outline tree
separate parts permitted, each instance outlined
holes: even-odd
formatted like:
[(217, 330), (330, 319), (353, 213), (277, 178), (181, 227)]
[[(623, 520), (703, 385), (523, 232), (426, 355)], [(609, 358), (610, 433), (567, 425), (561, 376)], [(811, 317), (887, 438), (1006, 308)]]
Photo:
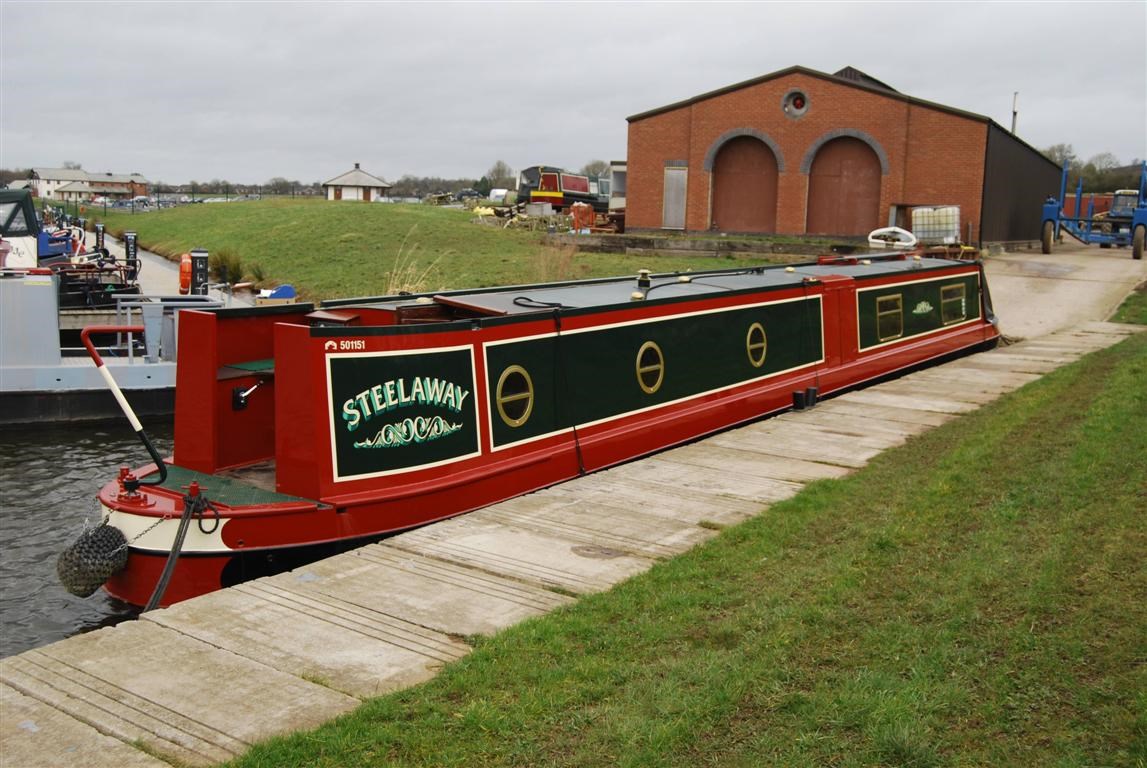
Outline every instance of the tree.
[(77, 162), (68, 160), (69, 161), (64, 161), (62, 166), (64, 169), (75, 170), (82, 170), (82, 164)]
[(510, 188), (516, 186), (515, 180), (516, 176), (515, 172), (509, 165), (499, 159), (489, 170), (485, 176), (488, 180), (491, 188)]
[(1076, 163), (1078, 159), (1071, 144), (1061, 143), (1041, 150), (1043, 155), (1062, 168), (1065, 162)]
[(274, 177), (265, 183), (268, 193), (279, 195), (286, 195), (291, 193), (291, 182), (282, 177)]
[(610, 164), (602, 160), (592, 160), (583, 166), (579, 173), (583, 175), (595, 177), (600, 177), (608, 175)]

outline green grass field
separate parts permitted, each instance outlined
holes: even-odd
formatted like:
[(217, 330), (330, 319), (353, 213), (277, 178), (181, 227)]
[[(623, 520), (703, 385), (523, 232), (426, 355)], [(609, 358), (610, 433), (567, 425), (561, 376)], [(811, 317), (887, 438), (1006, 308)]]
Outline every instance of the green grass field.
[[(886, 452), (846, 479), (819, 482), (679, 558), (568, 608), (477, 641), (476, 651), (424, 685), (374, 700), (328, 726), (256, 746), (234, 766), (702, 766), (1144, 766), (1147, 757), (1147, 333), (1066, 367), (977, 411)], [(1141, 313), (1147, 296), (1140, 292), (1132, 301)]]
[(634, 273), (643, 267), (661, 271), (714, 268), (729, 264), (729, 259), (706, 257), (637, 256), (579, 253), (570, 248), (547, 247), (538, 233), (472, 224), (473, 215), (463, 210), (426, 205), (380, 204), (280, 198), (245, 202), (191, 205), (140, 214), (95, 209), (88, 214), (95, 221), (103, 221), (116, 237), (128, 230), (136, 230), (142, 248), (173, 258), (196, 247), (239, 259), (248, 275), (257, 269), (272, 283), (291, 282), (306, 299), (322, 299), (389, 294), (402, 290), (416, 291), (467, 288)]

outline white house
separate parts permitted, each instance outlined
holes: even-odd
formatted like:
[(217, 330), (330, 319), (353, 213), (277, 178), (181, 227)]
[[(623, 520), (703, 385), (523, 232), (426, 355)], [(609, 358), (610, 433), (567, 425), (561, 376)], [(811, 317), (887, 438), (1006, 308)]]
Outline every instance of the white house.
[(88, 173), (81, 169), (47, 168), (33, 168), (31, 179), (33, 183), (34, 195), (44, 199), (55, 199), (59, 196), (55, 193), (58, 188), (75, 182), (88, 182)]
[(95, 196), (104, 196), (118, 198), (128, 198), (139, 195), (147, 195), (149, 181), (139, 174), (113, 174), (109, 172), (90, 173), (80, 169), (33, 168), (30, 181), (33, 187), (35, 196), (45, 199), (76, 200), (81, 201), (88, 200)]
[(380, 199), (387, 196), (389, 190), (393, 185), (360, 169), (359, 163), (354, 163), (354, 169), (323, 183), (324, 194), (328, 200), (353, 200), (370, 201)]

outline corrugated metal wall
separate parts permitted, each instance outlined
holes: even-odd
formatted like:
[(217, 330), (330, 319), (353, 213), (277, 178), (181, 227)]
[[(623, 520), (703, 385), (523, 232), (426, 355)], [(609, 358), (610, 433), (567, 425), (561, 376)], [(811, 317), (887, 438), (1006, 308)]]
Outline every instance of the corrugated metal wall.
[(1058, 196), (1061, 176), (1060, 169), (1036, 150), (993, 123), (987, 126), (988, 134), (983, 191), (983, 200), (981, 220), (981, 242), (1000, 242), (1038, 240), (1040, 236), (1041, 206), (1048, 196)]

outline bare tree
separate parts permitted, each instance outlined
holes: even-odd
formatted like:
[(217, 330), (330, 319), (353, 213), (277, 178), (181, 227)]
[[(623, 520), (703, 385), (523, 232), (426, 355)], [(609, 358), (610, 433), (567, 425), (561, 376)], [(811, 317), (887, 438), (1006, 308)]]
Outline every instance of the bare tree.
[(491, 186), (495, 188), (507, 188), (515, 186), (515, 181), (516, 175), (513, 169), (509, 165), (499, 159), (486, 173), (486, 178), (489, 179)]
[(68, 161), (64, 161), (62, 166), (64, 169), (75, 170), (82, 170), (82, 164), (74, 161), (66, 160)]
[(608, 162), (601, 160), (592, 160), (583, 166), (579, 173), (586, 176), (601, 177), (608, 174), (610, 166)]

